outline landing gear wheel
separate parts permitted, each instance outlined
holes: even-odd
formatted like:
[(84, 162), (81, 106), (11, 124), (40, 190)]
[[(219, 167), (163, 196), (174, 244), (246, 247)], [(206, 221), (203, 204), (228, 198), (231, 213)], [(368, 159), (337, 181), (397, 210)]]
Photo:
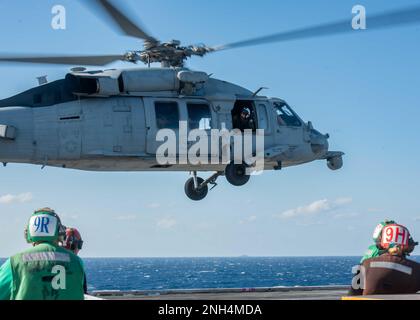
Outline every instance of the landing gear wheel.
[(343, 158), (341, 157), (335, 157), (327, 160), (327, 165), (329, 169), (335, 171), (341, 169), (343, 166)]
[(231, 184), (235, 186), (242, 186), (246, 184), (250, 179), (250, 175), (246, 175), (246, 166), (243, 164), (236, 164), (232, 163), (227, 166), (225, 170), (225, 174), (227, 181)]
[[(185, 192), (188, 198), (189, 198), (194, 201), (198, 201), (202, 200), (207, 196), (208, 192), (208, 186), (206, 185), (195, 189), (194, 178), (193, 176), (192, 178), (188, 179), (186, 183), (185, 184)], [(197, 177), (197, 183), (199, 187), (204, 181), (201, 177)]]

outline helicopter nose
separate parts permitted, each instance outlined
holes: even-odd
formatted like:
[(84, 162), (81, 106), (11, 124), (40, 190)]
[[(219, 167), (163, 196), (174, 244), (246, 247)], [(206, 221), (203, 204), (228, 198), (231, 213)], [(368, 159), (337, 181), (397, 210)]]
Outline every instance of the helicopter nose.
[(310, 138), (311, 148), (313, 153), (318, 156), (324, 154), (328, 152), (329, 146), (328, 140), (329, 138), (329, 134), (322, 134), (318, 131), (314, 129), (312, 129), (310, 134)]

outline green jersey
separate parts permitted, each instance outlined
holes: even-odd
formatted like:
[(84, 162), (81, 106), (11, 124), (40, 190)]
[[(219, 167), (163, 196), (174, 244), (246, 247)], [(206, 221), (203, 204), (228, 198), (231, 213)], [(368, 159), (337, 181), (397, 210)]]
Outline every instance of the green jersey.
[(364, 261), (369, 259), (377, 257), (385, 253), (387, 251), (385, 250), (380, 250), (377, 246), (376, 244), (369, 246), (368, 250), (365, 253), (360, 263), (362, 264)]
[(84, 274), (83, 265), (80, 258), (71, 252), (62, 248), (49, 243), (42, 243), (24, 252), (11, 257), (0, 269), (0, 299), (5, 300), (84, 300), (84, 294), (83, 285), (84, 283)]

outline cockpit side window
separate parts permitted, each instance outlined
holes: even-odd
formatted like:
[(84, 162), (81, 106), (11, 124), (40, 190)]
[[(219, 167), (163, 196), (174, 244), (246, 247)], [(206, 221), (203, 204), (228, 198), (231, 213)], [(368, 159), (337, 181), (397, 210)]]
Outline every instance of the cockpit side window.
[(285, 126), (290, 126), (299, 127), (302, 125), (301, 121), (299, 119), (287, 104), (283, 102), (274, 102), (273, 105), (277, 115), (278, 124), (282, 126), (287, 125)]

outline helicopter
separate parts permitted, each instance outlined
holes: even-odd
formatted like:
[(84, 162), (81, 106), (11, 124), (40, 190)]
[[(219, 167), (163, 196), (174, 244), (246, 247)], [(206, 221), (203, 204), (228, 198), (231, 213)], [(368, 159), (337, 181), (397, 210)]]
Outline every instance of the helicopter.
[[(95, 7), (122, 34), (143, 40), (144, 49), (117, 55), (72, 56), (30, 56), (26, 55), (0, 56), (0, 62), (39, 63), (62, 65), (77, 65), (64, 78), (48, 83), (44, 79), (40, 85), (6, 99), (0, 100), (0, 160), (5, 166), (9, 163), (21, 163), (90, 171), (134, 171), (189, 172), (193, 176), (186, 181), (184, 189), (188, 198), (197, 202), (208, 196), (209, 186), (215, 187), (217, 179), (223, 175), (232, 186), (243, 186), (250, 181), (250, 171), (255, 164), (248, 161), (225, 161), (189, 163), (162, 163), (157, 160), (157, 154), (165, 140), (156, 139), (162, 129), (171, 129), (177, 139), (194, 130), (208, 131), (218, 129), (235, 130), (248, 133), (251, 139), (263, 136), (262, 156), (264, 161), (262, 170), (278, 170), (323, 159), (330, 170), (340, 170), (343, 165), (343, 152), (329, 150), (329, 134), (322, 134), (314, 128), (311, 122), (306, 122), (282, 99), (259, 95), (264, 88), (252, 91), (230, 82), (213, 78), (211, 74), (188, 69), (184, 63), (192, 56), (202, 57), (215, 52), (269, 43), (296, 40), (353, 32), (348, 20), (294, 30), (213, 47), (202, 45), (183, 46), (179, 40), (162, 42), (152, 36), (113, 2), (108, 0), (93, 0), (88, 3)], [(413, 24), (420, 22), (420, 7), (412, 7), (369, 17), (369, 30), (382, 29), (394, 26)], [(109, 69), (89, 71), (82, 66), (104, 66), (116, 61), (147, 64), (146, 68)], [(220, 159), (220, 147), (207, 149), (201, 156)], [(187, 148), (178, 147), (170, 154), (175, 158), (189, 152)], [(213, 172), (206, 180), (198, 176), (197, 172)], [(160, 68), (151, 67), (151, 63), (162, 63)], [(231, 151), (231, 143), (223, 146)], [(181, 130), (181, 122), (185, 123), (185, 130)], [(252, 156), (257, 151), (252, 148)]]

